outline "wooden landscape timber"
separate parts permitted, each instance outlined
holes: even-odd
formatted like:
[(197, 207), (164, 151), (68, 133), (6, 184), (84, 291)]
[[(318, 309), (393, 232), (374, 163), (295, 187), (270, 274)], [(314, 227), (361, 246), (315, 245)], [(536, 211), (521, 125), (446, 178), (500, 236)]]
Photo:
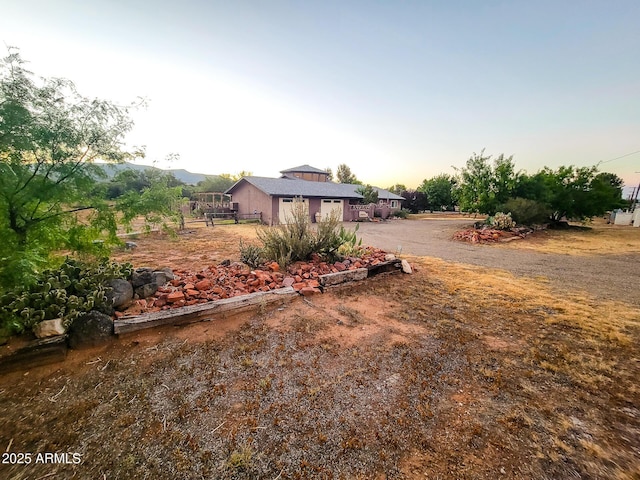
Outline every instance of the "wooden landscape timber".
[(287, 301), (299, 295), (291, 286), (265, 292), (258, 292), (207, 303), (139, 315), (132, 317), (122, 317), (114, 320), (114, 334), (120, 334), (170, 324), (175, 325), (192, 323), (210, 320), (212, 315), (231, 311), (236, 312), (253, 307), (281, 301)]
[(31, 368), (58, 362), (65, 360), (67, 353), (67, 348), (66, 335), (60, 335), (58, 336), (36, 340), (8, 355), (0, 358), (0, 373), (6, 373), (18, 370), (26, 370)]
[[(149, 313), (128, 317), (115, 318), (114, 323), (114, 334), (122, 334), (144, 329), (171, 324), (175, 325), (192, 323), (210, 320), (213, 315), (231, 311), (237, 312), (253, 307), (284, 300), (289, 300), (297, 296), (298, 292), (292, 287), (285, 287), (265, 292), (258, 292), (206, 303)], [(395, 273), (401, 271), (401, 261), (396, 259), (382, 262), (371, 267), (322, 275), (318, 278), (322, 288), (334, 286), (348, 282), (364, 280), (369, 277), (383, 273)]]

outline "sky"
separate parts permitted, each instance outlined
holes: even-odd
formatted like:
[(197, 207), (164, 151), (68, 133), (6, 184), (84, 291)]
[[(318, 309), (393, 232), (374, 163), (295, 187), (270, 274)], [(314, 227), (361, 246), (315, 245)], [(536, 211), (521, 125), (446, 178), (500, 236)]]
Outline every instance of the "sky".
[(541, 0), (303, 1), (83, 0), (0, 0), (0, 51), (15, 45), (36, 75), (71, 79), (84, 96), (101, 98), (125, 105), (143, 96), (148, 106), (131, 114), (136, 124), (126, 139), (130, 146), (146, 146), (147, 157), (141, 163), (208, 174), (248, 172), (262, 176), (277, 177), (281, 170), (305, 164), (334, 170), (344, 162), (361, 181), (383, 187), (400, 183), (414, 189), (425, 179), (463, 167), (473, 153), (513, 156), (516, 167), (531, 174), (544, 167), (599, 165), (600, 170), (618, 174), (628, 187), (640, 185), (640, 2), (636, 0)]

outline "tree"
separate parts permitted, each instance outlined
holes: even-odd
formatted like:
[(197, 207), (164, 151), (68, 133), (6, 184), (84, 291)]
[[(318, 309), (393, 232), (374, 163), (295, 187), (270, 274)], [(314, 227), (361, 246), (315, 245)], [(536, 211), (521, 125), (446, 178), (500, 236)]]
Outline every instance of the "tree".
[(403, 192), (407, 190), (406, 186), (403, 184), (396, 184), (392, 186), (387, 188), (387, 190), (394, 194), (401, 195), (402, 193)]
[(418, 190), (405, 190), (400, 194), (405, 200), (403, 207), (408, 210), (412, 213), (419, 213), (428, 209), (429, 205), (428, 203), (427, 196), (422, 192)]
[[(99, 187), (96, 179), (104, 177), (104, 172), (94, 161), (118, 162), (136, 155), (124, 149), (124, 137), (133, 125), (129, 115), (129, 107), (116, 105), (104, 100), (86, 98), (78, 94), (72, 82), (62, 79), (34, 79), (32, 73), (25, 69), (25, 63), (15, 49), (11, 49), (0, 65), (0, 236), (3, 240), (0, 245), (0, 285), (23, 280), (51, 259), (50, 252), (60, 249), (75, 251), (95, 251), (101, 244), (93, 241), (101, 237), (116, 243), (116, 212), (105, 200), (105, 190)], [(179, 196), (176, 190), (164, 189), (161, 199), (159, 190), (154, 197), (158, 202), (166, 202)], [(139, 205), (130, 202), (119, 207), (134, 209)]]
[(503, 153), (491, 163), (491, 156), (485, 156), (483, 149), (479, 155), (475, 153), (467, 162), (465, 168), (461, 169), (459, 189), (459, 206), (464, 211), (483, 213), (493, 215), (497, 210), (498, 206), (504, 203), (513, 196), (519, 174), (515, 172), (512, 156), (505, 158)]
[(331, 168), (326, 166), (325, 171), (328, 175), (327, 177), (327, 181), (333, 181), (333, 173)]
[(336, 174), (336, 178), (338, 183), (349, 184), (363, 184), (356, 177), (352, 172), (350, 168), (345, 164), (341, 164), (337, 166)]
[(455, 177), (445, 174), (441, 174), (430, 179), (425, 179), (418, 188), (418, 190), (425, 194), (431, 210), (435, 209), (440, 210), (449, 210), (454, 208), (455, 204), (455, 193), (456, 181)]
[(356, 188), (356, 192), (363, 195), (362, 203), (365, 204), (378, 203), (378, 192), (374, 187), (369, 184), (365, 185), (362, 185)]
[(623, 205), (622, 194), (623, 181), (617, 175), (609, 173), (598, 173), (597, 167), (586, 167), (562, 166), (555, 170), (545, 168), (540, 173), (545, 182), (547, 203), (552, 212), (551, 219), (556, 222), (565, 217), (570, 220), (581, 220), (603, 214), (607, 211)]

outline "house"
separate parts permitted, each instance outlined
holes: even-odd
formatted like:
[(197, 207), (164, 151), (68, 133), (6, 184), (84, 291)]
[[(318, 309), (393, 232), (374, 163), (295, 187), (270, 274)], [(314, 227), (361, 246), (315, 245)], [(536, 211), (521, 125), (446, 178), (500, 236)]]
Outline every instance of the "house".
[(259, 212), (263, 223), (274, 225), (284, 223), (290, 217), (296, 202), (304, 202), (312, 222), (328, 217), (334, 209), (342, 221), (350, 221), (365, 217), (372, 218), (379, 209), (388, 216), (392, 210), (389, 206), (389, 201), (395, 202), (395, 209), (400, 209), (400, 202), (403, 198), (379, 188), (379, 205), (361, 205), (363, 196), (356, 191), (359, 185), (332, 183), (327, 172), (307, 165), (297, 167), (281, 171), (282, 176), (278, 178), (251, 176), (243, 177), (224, 193), (232, 195), (232, 203), (237, 206), (237, 213), (241, 218)]

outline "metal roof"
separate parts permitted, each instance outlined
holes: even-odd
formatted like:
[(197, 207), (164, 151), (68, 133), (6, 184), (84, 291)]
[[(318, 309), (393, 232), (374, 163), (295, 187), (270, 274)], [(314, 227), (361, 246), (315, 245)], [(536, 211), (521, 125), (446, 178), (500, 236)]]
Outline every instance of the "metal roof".
[(300, 166), (280, 171), (280, 173), (316, 173), (327, 174), (329, 173), (324, 170), (323, 170), (313, 167), (309, 165), (305, 164)]
[(360, 199), (364, 197), (355, 191), (360, 185), (343, 184), (328, 182), (318, 182), (303, 180), (295, 178), (272, 178), (264, 177), (248, 176), (241, 179), (228, 189), (225, 193), (232, 193), (241, 182), (246, 181), (265, 193), (274, 196), (292, 196), (335, 198), (347, 198)]

